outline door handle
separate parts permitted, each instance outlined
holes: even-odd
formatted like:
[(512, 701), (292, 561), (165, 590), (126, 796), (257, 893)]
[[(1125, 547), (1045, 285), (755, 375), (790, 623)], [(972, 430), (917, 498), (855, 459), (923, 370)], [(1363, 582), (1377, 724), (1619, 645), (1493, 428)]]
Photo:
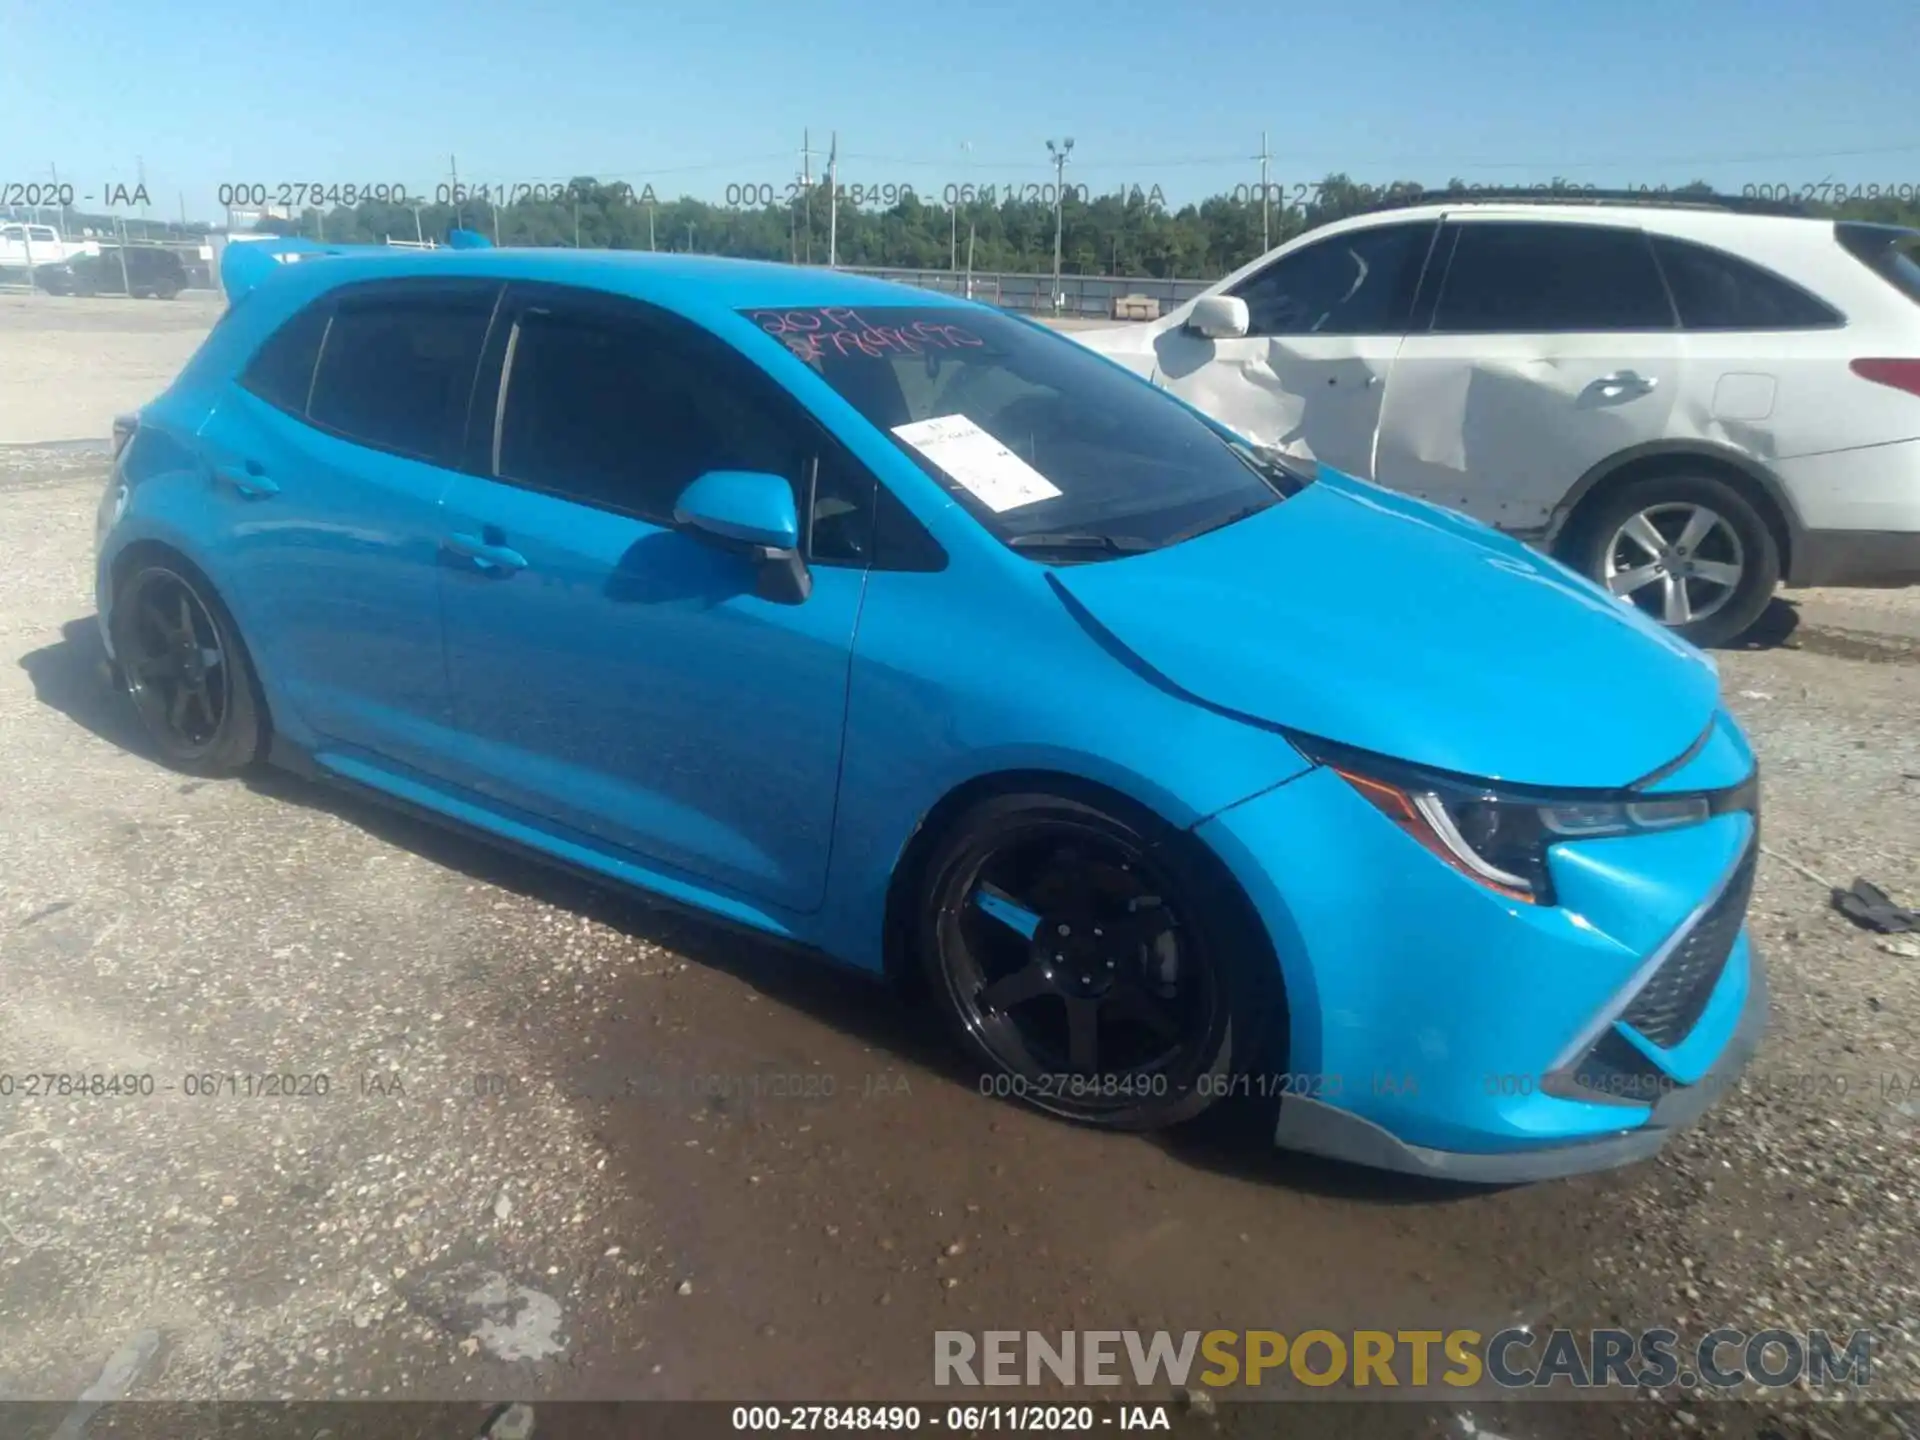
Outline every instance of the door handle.
[(477, 569), (491, 573), (511, 574), (527, 568), (528, 562), (521, 553), (503, 544), (491, 543), (479, 536), (457, 533), (443, 538), (442, 545), (445, 550), (471, 560)]
[(1658, 383), (1657, 377), (1644, 377), (1631, 370), (1621, 370), (1602, 376), (1593, 382), (1593, 386), (1609, 398), (1630, 395), (1644, 395), (1654, 390)]
[(245, 498), (265, 498), (279, 493), (281, 486), (266, 474), (256, 462), (248, 461), (243, 469), (235, 469), (228, 467), (216, 467), (215, 474), (217, 479)]

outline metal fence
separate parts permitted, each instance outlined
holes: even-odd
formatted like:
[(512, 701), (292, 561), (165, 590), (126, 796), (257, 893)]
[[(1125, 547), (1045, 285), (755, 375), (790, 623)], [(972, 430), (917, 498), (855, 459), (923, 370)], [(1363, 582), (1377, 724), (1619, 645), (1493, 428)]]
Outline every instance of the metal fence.
[[(1050, 274), (842, 265), (838, 269), (942, 293), (959, 295), (1003, 308), (1032, 313), (1054, 313), (1054, 280)], [(1058, 314), (1076, 317), (1120, 318), (1115, 303), (1125, 297), (1143, 297), (1157, 303), (1160, 314), (1194, 297), (1214, 282), (1205, 280), (1063, 274), (1059, 280)], [(219, 262), (227, 237), (217, 233), (199, 239), (145, 242), (177, 253), (185, 266), (192, 289), (218, 289)], [(30, 289), (23, 267), (0, 267), (0, 290)], [(391, 239), (387, 243), (414, 249), (414, 242)], [(100, 243), (111, 247), (117, 240), (100, 236)]]
[[(217, 247), (206, 240), (130, 241), (133, 248), (170, 250), (181, 259), (189, 289), (217, 290)], [(36, 288), (24, 248), (17, 251), (10, 249), (0, 254), (0, 292), (29, 292)], [(90, 237), (85, 238), (96, 242), (103, 253), (111, 254), (121, 243), (116, 237)], [(59, 262), (58, 252), (33, 255), (36, 266)], [(79, 238), (62, 236), (63, 250), (67, 242)], [(225, 237), (208, 237), (221, 240)]]
[[(1047, 274), (839, 266), (841, 270), (973, 299), (1011, 310), (1052, 313), (1053, 276)], [(1162, 313), (1204, 292), (1214, 281), (1062, 274), (1060, 278), (1059, 314), (1081, 317), (1114, 318), (1116, 300), (1138, 295), (1157, 301)]]

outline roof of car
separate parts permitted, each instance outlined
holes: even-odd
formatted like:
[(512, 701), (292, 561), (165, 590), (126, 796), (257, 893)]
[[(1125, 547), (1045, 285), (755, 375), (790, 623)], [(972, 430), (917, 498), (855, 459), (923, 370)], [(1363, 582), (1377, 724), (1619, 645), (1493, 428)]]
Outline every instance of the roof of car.
[(1710, 226), (1745, 227), (1758, 223), (1832, 228), (1832, 218), (1687, 203), (1679, 200), (1666, 203), (1612, 203), (1551, 196), (1535, 200), (1463, 197), (1403, 205), (1382, 205), (1330, 223), (1320, 229), (1431, 219), (1447, 215), (1614, 224), (1663, 229), (1704, 223)]
[(685, 308), (743, 309), (764, 306), (902, 305), (927, 306), (966, 305), (959, 297), (822, 267), (678, 253), (540, 248), (420, 249), (368, 246), (340, 248), (337, 253), (300, 255), (301, 261), (342, 266), (341, 278), (361, 279), (464, 275), (540, 281), (591, 288)]

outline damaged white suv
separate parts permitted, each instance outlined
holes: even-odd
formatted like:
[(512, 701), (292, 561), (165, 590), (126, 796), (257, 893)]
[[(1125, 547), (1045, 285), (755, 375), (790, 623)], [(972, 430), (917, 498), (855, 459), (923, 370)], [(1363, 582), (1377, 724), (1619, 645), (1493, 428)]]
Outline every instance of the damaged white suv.
[(1572, 203), (1558, 199), (1402, 205), (1331, 224), (1296, 237), (1152, 324), (1080, 332), (1076, 337), (1256, 441), (1464, 512), (1551, 552), (1699, 645), (1725, 644), (1751, 627), (1778, 584), (1888, 586), (1920, 581), (1920, 230), (1751, 212), (1739, 203)]

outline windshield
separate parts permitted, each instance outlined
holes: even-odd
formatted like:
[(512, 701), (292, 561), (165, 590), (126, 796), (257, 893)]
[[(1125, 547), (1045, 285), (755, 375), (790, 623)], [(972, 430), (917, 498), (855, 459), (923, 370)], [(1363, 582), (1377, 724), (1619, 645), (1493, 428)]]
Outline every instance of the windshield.
[(1004, 542), (1043, 560), (1095, 560), (1164, 546), (1263, 510), (1306, 482), (1263, 451), (1229, 441), (1185, 408), (1072, 341), (991, 311), (940, 306), (749, 309), (745, 315), (811, 367)]

